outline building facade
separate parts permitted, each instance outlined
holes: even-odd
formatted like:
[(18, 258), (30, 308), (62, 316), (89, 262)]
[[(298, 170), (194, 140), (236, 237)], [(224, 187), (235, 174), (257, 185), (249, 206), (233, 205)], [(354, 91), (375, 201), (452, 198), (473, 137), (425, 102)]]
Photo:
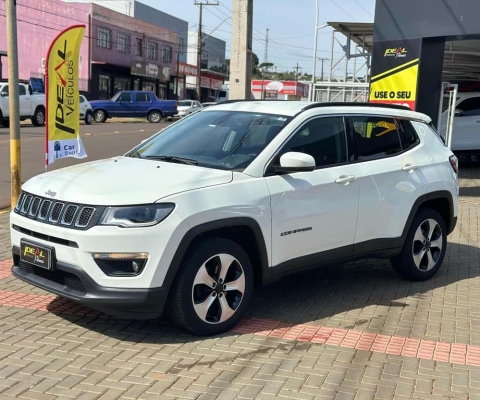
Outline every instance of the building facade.
[[(66, 4), (58, 0), (22, 0), (17, 6), (18, 56), (19, 76), (20, 80), (28, 80), (32, 78), (43, 80), (44, 76), (46, 57), (50, 44), (62, 30), (74, 24), (89, 24), (90, 6), (83, 4)], [(87, 32), (81, 45), (80, 54), (79, 87), (83, 92), (87, 92), (90, 75), (89, 41)], [(5, 1), (0, 1), (0, 52), (7, 52), (7, 41), (5, 11)], [(8, 57), (2, 57), (2, 77), (6, 79), (8, 72)]]
[(463, 90), (480, 90), (477, 84), (480, 79), (480, 26), (477, 21), (480, 10), (480, 2), (476, 0), (402, 0), (376, 0), (370, 96), (370, 101), (402, 103), (431, 117), (435, 125), (439, 124), (440, 102), (443, 95), (442, 82), (457, 84)]
[(174, 98), (176, 61), (178, 48), (177, 49), (178, 38), (176, 33), (169, 30), (108, 9), (95, 4), (91, 4), (90, 31), (91, 65), (90, 98), (105, 99), (112, 97), (118, 90), (153, 90), (160, 99)]
[[(222, 40), (206, 34), (202, 34), (201, 73), (201, 102), (214, 101), (216, 92), (225, 81), (227, 74), (227, 69), (225, 61), (226, 55), (226, 42)], [(198, 31), (189, 30), (188, 39), (187, 64), (197, 67)], [(187, 88), (187, 98), (196, 98), (196, 76), (187, 76), (186, 80)]]

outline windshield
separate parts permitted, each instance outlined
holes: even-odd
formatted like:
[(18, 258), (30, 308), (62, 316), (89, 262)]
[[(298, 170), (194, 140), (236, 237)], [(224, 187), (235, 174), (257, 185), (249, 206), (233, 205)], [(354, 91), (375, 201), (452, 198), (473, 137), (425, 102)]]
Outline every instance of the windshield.
[(183, 107), (189, 107), (193, 104), (192, 103), (191, 101), (179, 101), (178, 104), (178, 106)]
[(230, 170), (243, 170), (254, 160), (292, 118), (278, 115), (245, 112), (212, 110), (194, 114), (165, 129), (132, 151), (128, 156), (153, 159), (157, 157), (166, 156), (170, 158), (181, 158), (195, 161), (199, 166)]
[(116, 101), (116, 100), (121, 93), (122, 92), (117, 92), (111, 99), (111, 101)]

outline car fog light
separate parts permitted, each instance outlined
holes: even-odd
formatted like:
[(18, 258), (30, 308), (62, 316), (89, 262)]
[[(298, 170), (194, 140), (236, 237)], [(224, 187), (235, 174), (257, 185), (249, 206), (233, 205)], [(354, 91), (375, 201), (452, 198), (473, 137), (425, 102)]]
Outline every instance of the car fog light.
[(93, 258), (98, 266), (106, 275), (111, 276), (125, 277), (138, 275), (143, 271), (148, 259), (148, 253), (94, 253)]

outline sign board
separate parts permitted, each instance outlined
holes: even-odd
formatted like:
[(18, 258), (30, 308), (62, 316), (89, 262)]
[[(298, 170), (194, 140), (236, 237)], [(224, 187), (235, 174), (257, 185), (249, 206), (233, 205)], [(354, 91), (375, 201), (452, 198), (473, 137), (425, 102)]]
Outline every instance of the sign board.
[(421, 50), (421, 39), (408, 39), (406, 40), (384, 41), (375, 43), (373, 48), (372, 67), (370, 86), (370, 102), (403, 105), (408, 106), (410, 109), (415, 110), (418, 79), (418, 72)]
[(180, 75), (196, 76), (197, 74), (197, 67), (194, 65), (192, 65), (180, 62), (178, 65), (179, 76)]
[(162, 67), (152, 63), (147, 63), (135, 61), (132, 61), (131, 66), (131, 74), (144, 77), (166, 81), (170, 80), (170, 67)]

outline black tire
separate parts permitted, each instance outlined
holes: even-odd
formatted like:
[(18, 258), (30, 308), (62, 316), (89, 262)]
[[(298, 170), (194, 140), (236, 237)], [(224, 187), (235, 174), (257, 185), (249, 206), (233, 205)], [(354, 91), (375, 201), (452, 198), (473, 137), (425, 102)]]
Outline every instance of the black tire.
[(10, 126), (10, 122), (8, 118), (2, 118), (2, 120), (0, 120), (2, 126), (6, 128), (9, 128)]
[[(170, 293), (167, 310), (169, 315), (176, 324), (181, 326), (196, 335), (207, 336), (219, 334), (231, 329), (238, 323), (245, 313), (252, 297), (254, 285), (253, 281), (254, 277), (251, 262), (243, 248), (236, 243), (226, 239), (216, 238), (209, 238), (199, 242), (190, 249), (186, 255), (178, 272)], [(207, 285), (193, 285), (197, 275), (205, 263), (210, 260), (209, 267), (213, 272), (215, 261), (220, 259), (215, 255), (223, 255), (232, 256), (235, 260), (230, 266), (237, 274), (239, 264), (244, 276), (244, 291), (243, 296), (240, 300), (236, 299), (230, 307), (235, 312), (225, 321), (221, 322), (211, 319), (209, 323), (206, 318), (211, 318), (208, 314), (205, 319), (200, 318), (194, 307), (194, 297), (198, 294), (201, 299), (204, 294), (206, 302), (216, 291)], [(218, 314), (221, 309), (220, 304), (222, 294), (216, 294), (216, 298), (212, 301), (217, 303), (207, 309), (217, 313), (216, 317), (221, 318), (222, 313)], [(222, 300), (230, 305), (232, 298), (225, 296)], [(228, 295), (237, 295), (241, 292), (231, 291)], [(231, 282), (229, 276), (231, 269), (224, 282)], [(223, 284), (218, 286), (218, 290), (222, 290)]]
[(149, 112), (147, 118), (150, 123), (157, 123), (161, 122), (162, 117), (162, 113), (159, 111), (155, 111), (157, 110)]
[[(424, 281), (429, 279), (437, 273), (443, 262), (445, 255), (447, 243), (447, 231), (446, 224), (442, 216), (437, 212), (431, 209), (425, 208), (420, 208), (413, 221), (405, 241), (404, 246), (400, 255), (391, 259), (391, 263), (396, 273), (404, 279), (412, 281)], [(427, 221), (435, 221), (438, 226), (433, 233), (432, 237), (428, 237), (428, 231), (430, 226), (436, 225)], [(419, 230), (426, 233), (426, 243), (415, 238)], [(420, 265), (418, 268), (414, 257), (414, 253), (419, 256), (415, 259), (420, 261)], [(433, 245), (429, 243), (441, 243), (441, 249)], [(438, 238), (438, 234), (441, 234), (441, 238)], [(434, 265), (430, 269), (429, 265)]]
[(8, 127), (4, 125), (4, 121), (2, 112), (0, 110), (0, 127)]
[(85, 124), (88, 125), (92, 124), (93, 120), (93, 116), (91, 112), (87, 112), (85, 118)]
[(101, 110), (95, 110), (93, 114), (93, 118), (95, 122), (99, 123), (103, 123), (106, 122), (107, 118), (107, 115), (105, 111)]
[(37, 107), (32, 118), (31, 119), (32, 124), (37, 127), (46, 125), (45, 124), (45, 108), (40, 106), (41, 107)]

